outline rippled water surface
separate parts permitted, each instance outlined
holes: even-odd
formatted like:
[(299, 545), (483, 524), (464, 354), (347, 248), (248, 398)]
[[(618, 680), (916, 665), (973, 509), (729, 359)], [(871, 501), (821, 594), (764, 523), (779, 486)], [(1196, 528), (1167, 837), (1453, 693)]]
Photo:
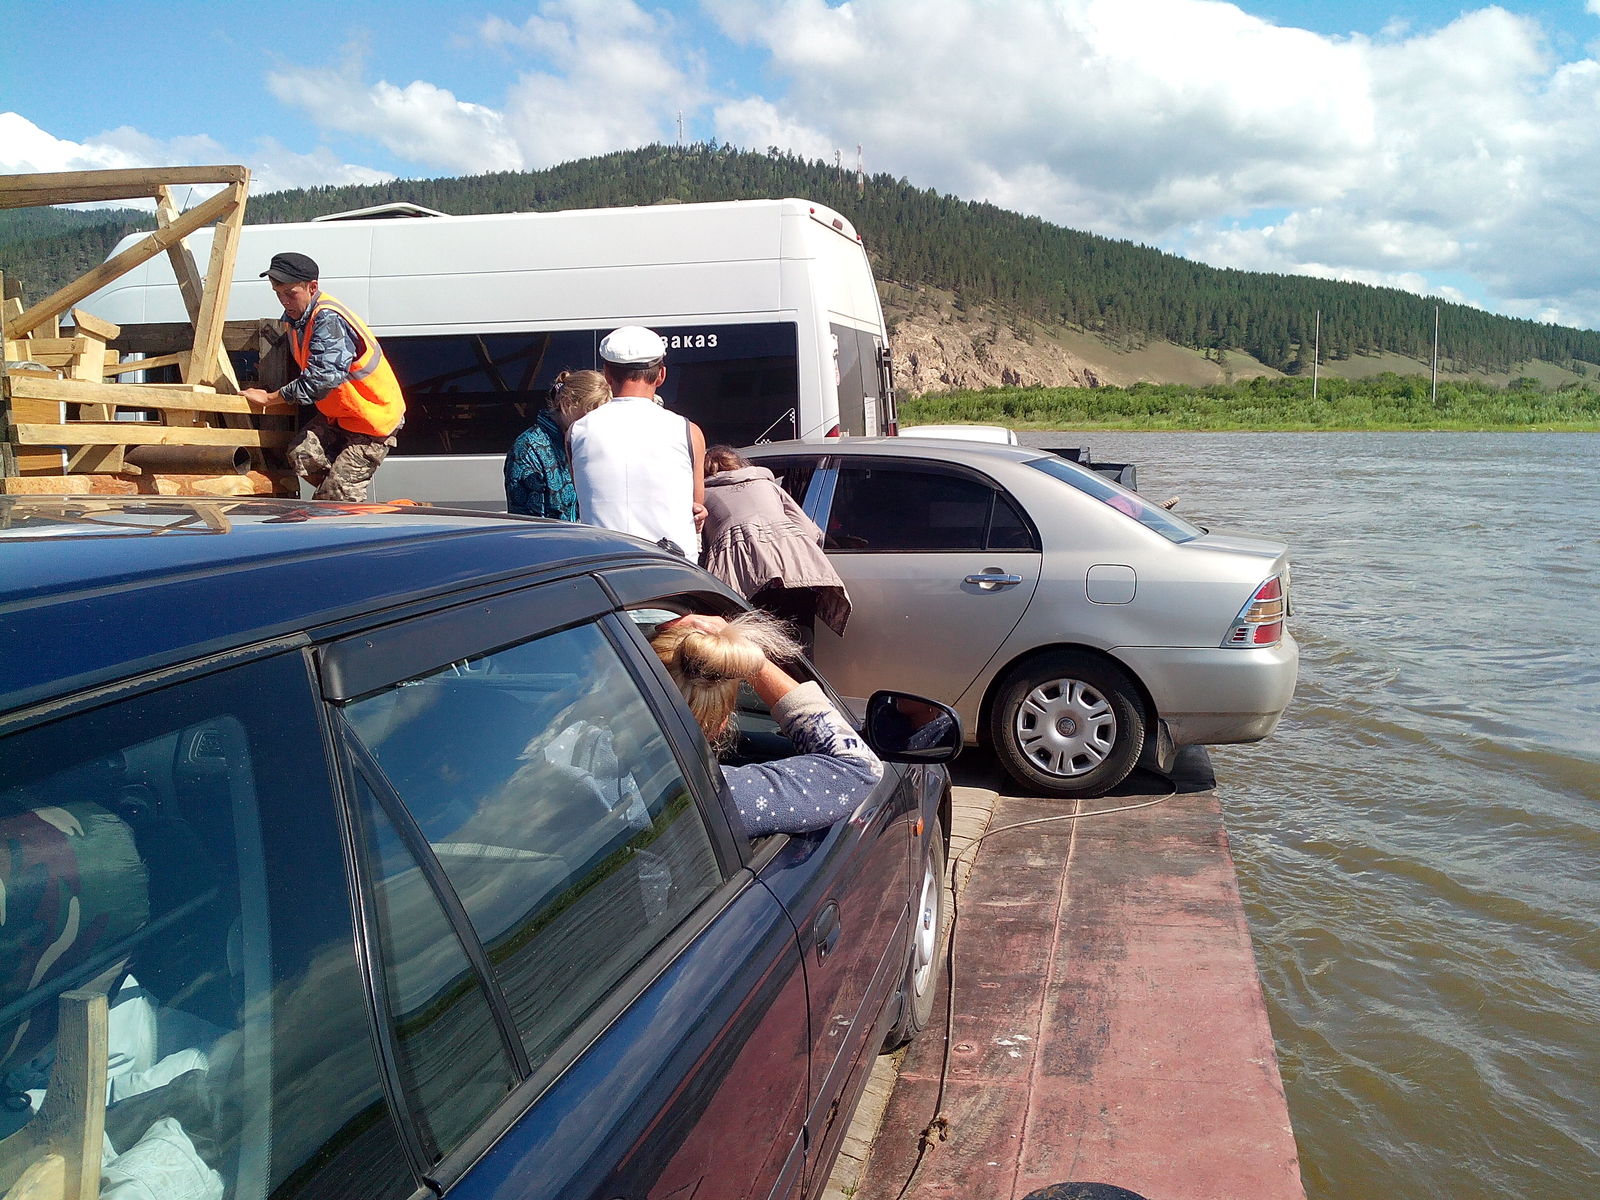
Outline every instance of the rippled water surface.
[(1600, 434), (1137, 434), (1025, 435), (1030, 444), (1089, 445), (1096, 459), (1137, 462), (1142, 493), (1181, 497), (1179, 512), (1210, 528), (1282, 538), (1292, 546), (1294, 631), (1303, 649), (1298, 692), (1276, 735), (1255, 747), (1214, 747), (1212, 755), (1254, 937), (1311, 1200), (1600, 1197)]

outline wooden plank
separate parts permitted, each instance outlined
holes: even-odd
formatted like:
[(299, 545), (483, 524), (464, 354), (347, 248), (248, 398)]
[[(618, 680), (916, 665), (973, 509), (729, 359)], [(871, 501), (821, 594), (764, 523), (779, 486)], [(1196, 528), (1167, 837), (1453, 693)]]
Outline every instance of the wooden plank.
[[(195, 333), (191, 325), (180, 322), (124, 324), (123, 333), (109, 344), (125, 353), (165, 354), (191, 350)], [(259, 318), (229, 321), (224, 324), (223, 344), (231, 351), (256, 350), (263, 326), (275, 337), (281, 331), (282, 322), (276, 319)]]
[(9, 355), (9, 347), (20, 347), (32, 357), (40, 353), (64, 354), (73, 355), (83, 353), (87, 347), (84, 338), (75, 337), (32, 337), (7, 341)]
[[(259, 415), (263, 410), (254, 408), (242, 397), (197, 390), (201, 385), (103, 383), (20, 375), (9, 378), (11, 396), (83, 404), (104, 404), (127, 409), (148, 409)], [(299, 409), (294, 403), (281, 403), (264, 410), (272, 415), (292, 415)]]
[(11, 451), (13, 460), (7, 469), (18, 475), (28, 476), (61, 475), (66, 471), (68, 456), (64, 449), (29, 449), (17, 448)]
[(238, 393), (238, 382), (222, 345), (223, 328), (231, 287), (234, 264), (240, 236), (247, 192), (247, 182), (241, 181), (230, 186), (226, 193), (231, 201), (229, 209), (219, 218), (213, 234), (210, 257), (198, 316), (195, 320), (195, 339), (189, 381), (212, 384), (220, 389)]
[(149, 445), (243, 446), (247, 448), (282, 448), (290, 444), (296, 436), (294, 432), (264, 431), (249, 429), (221, 429), (206, 427), (168, 427), (149, 422), (126, 421), (101, 424), (79, 423), (55, 424), (18, 423), (13, 426), (13, 439), (18, 446)]
[(100, 991), (63, 991), (58, 1001), (54, 1062), (43, 1102), (34, 1118), (0, 1142), (0, 1191), (18, 1200), (95, 1197), (100, 1189), (108, 1072), (108, 1024), (106, 995)]
[[(195, 259), (186, 242), (181, 241), (168, 249), (168, 258), (174, 272), (191, 326), (187, 336), (189, 344), (193, 345), (194, 327), (198, 324), (203, 284)], [(178, 219), (180, 212), (168, 188), (164, 186), (156, 191), (156, 212), (159, 229), (168, 227)]]
[(138, 372), (144, 370), (153, 370), (172, 365), (182, 367), (187, 361), (190, 355), (186, 352), (155, 356), (133, 361), (109, 363), (102, 374), (109, 377)]
[[(201, 308), (203, 284), (193, 255), (185, 239), (181, 239), (167, 249), (169, 262), (174, 272), (191, 325), (188, 339), (192, 347)], [(168, 187), (161, 186), (156, 193), (158, 229), (169, 229), (181, 215)], [(193, 426), (206, 423), (192, 413), (172, 416), (168, 424)], [(192, 352), (185, 362), (181, 377), (187, 382), (193, 381), (191, 373), (195, 361)]]
[(102, 343), (110, 341), (119, 335), (121, 331), (120, 326), (112, 322), (102, 319), (83, 309), (74, 307), (70, 314), (75, 327), (79, 330), (81, 335), (86, 335), (96, 338)]
[[(91, 383), (98, 389), (103, 386), (101, 382), (106, 350), (104, 338), (94, 335), (94, 331), (85, 327), (79, 340), (85, 348), (67, 367), (68, 378), (74, 381)], [(115, 446), (82, 446), (69, 454), (68, 473), (116, 473), (123, 468), (123, 447)], [(86, 422), (103, 422), (116, 420), (115, 403), (81, 403), (78, 418)], [(103, 327), (110, 323), (100, 322)]]
[(160, 253), (189, 233), (211, 223), (235, 206), (231, 191), (224, 191), (180, 215), (176, 222), (149, 235), (140, 242), (105, 262), (28, 309), (8, 326), (9, 335), (14, 336), (39, 328), (105, 284)]
[(249, 174), (246, 168), (236, 165), (142, 168), (0, 175), (0, 209), (104, 200), (154, 197), (156, 189), (163, 185), (210, 184), (233, 184), (247, 181)]
[(64, 403), (27, 397), (14, 396), (9, 401), (10, 420), (14, 422), (33, 423), (63, 423), (67, 420)]

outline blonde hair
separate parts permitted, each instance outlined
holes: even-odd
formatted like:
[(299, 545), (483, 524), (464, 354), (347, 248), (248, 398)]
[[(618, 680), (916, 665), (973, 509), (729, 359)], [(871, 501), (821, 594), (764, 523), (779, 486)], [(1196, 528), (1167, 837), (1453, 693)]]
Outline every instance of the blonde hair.
[(709, 742), (718, 749), (731, 738), (728, 722), (737, 702), (740, 683), (759, 672), (764, 663), (796, 660), (800, 655), (800, 647), (784, 623), (766, 612), (750, 611), (733, 618), (718, 633), (707, 633), (674, 624), (662, 629), (652, 640), (652, 646), (672, 677)]
[(589, 370), (564, 370), (556, 378), (551, 386), (549, 408), (568, 418), (569, 423), (575, 421), (609, 401), (613, 397), (610, 388), (601, 372)]

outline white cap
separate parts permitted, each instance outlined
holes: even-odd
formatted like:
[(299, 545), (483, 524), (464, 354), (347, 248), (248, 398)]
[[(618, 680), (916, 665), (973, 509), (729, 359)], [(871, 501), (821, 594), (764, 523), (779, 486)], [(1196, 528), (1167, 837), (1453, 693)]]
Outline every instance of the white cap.
[(648, 367), (664, 359), (666, 352), (666, 343), (658, 334), (642, 326), (633, 325), (616, 328), (601, 341), (599, 351), (601, 358), (616, 365), (627, 367)]

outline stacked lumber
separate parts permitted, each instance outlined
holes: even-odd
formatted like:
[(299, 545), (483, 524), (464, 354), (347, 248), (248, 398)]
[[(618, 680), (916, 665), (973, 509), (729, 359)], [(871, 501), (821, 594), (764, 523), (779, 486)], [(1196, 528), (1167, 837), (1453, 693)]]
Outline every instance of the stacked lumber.
[[(264, 322), (224, 322), (250, 172), (241, 166), (0, 175), (0, 208), (147, 197), (156, 203), (157, 230), (32, 306), (8, 294), (0, 311), (4, 366), (0, 370), (0, 493), (239, 495), (296, 493), (297, 485), (281, 456), (293, 436), (289, 405), (262, 414), (243, 399), (227, 351), (251, 340), (263, 351), (274, 341)], [(76, 305), (117, 277), (163, 252), (169, 257), (191, 320), (176, 340), (169, 327), (119, 327)], [(222, 187), (216, 195), (181, 214), (172, 198), (173, 187), (208, 184)], [(208, 269), (202, 277), (184, 238), (215, 223)], [(133, 382), (129, 376), (176, 368), (179, 383)], [(64, 336), (62, 316), (72, 322)]]

